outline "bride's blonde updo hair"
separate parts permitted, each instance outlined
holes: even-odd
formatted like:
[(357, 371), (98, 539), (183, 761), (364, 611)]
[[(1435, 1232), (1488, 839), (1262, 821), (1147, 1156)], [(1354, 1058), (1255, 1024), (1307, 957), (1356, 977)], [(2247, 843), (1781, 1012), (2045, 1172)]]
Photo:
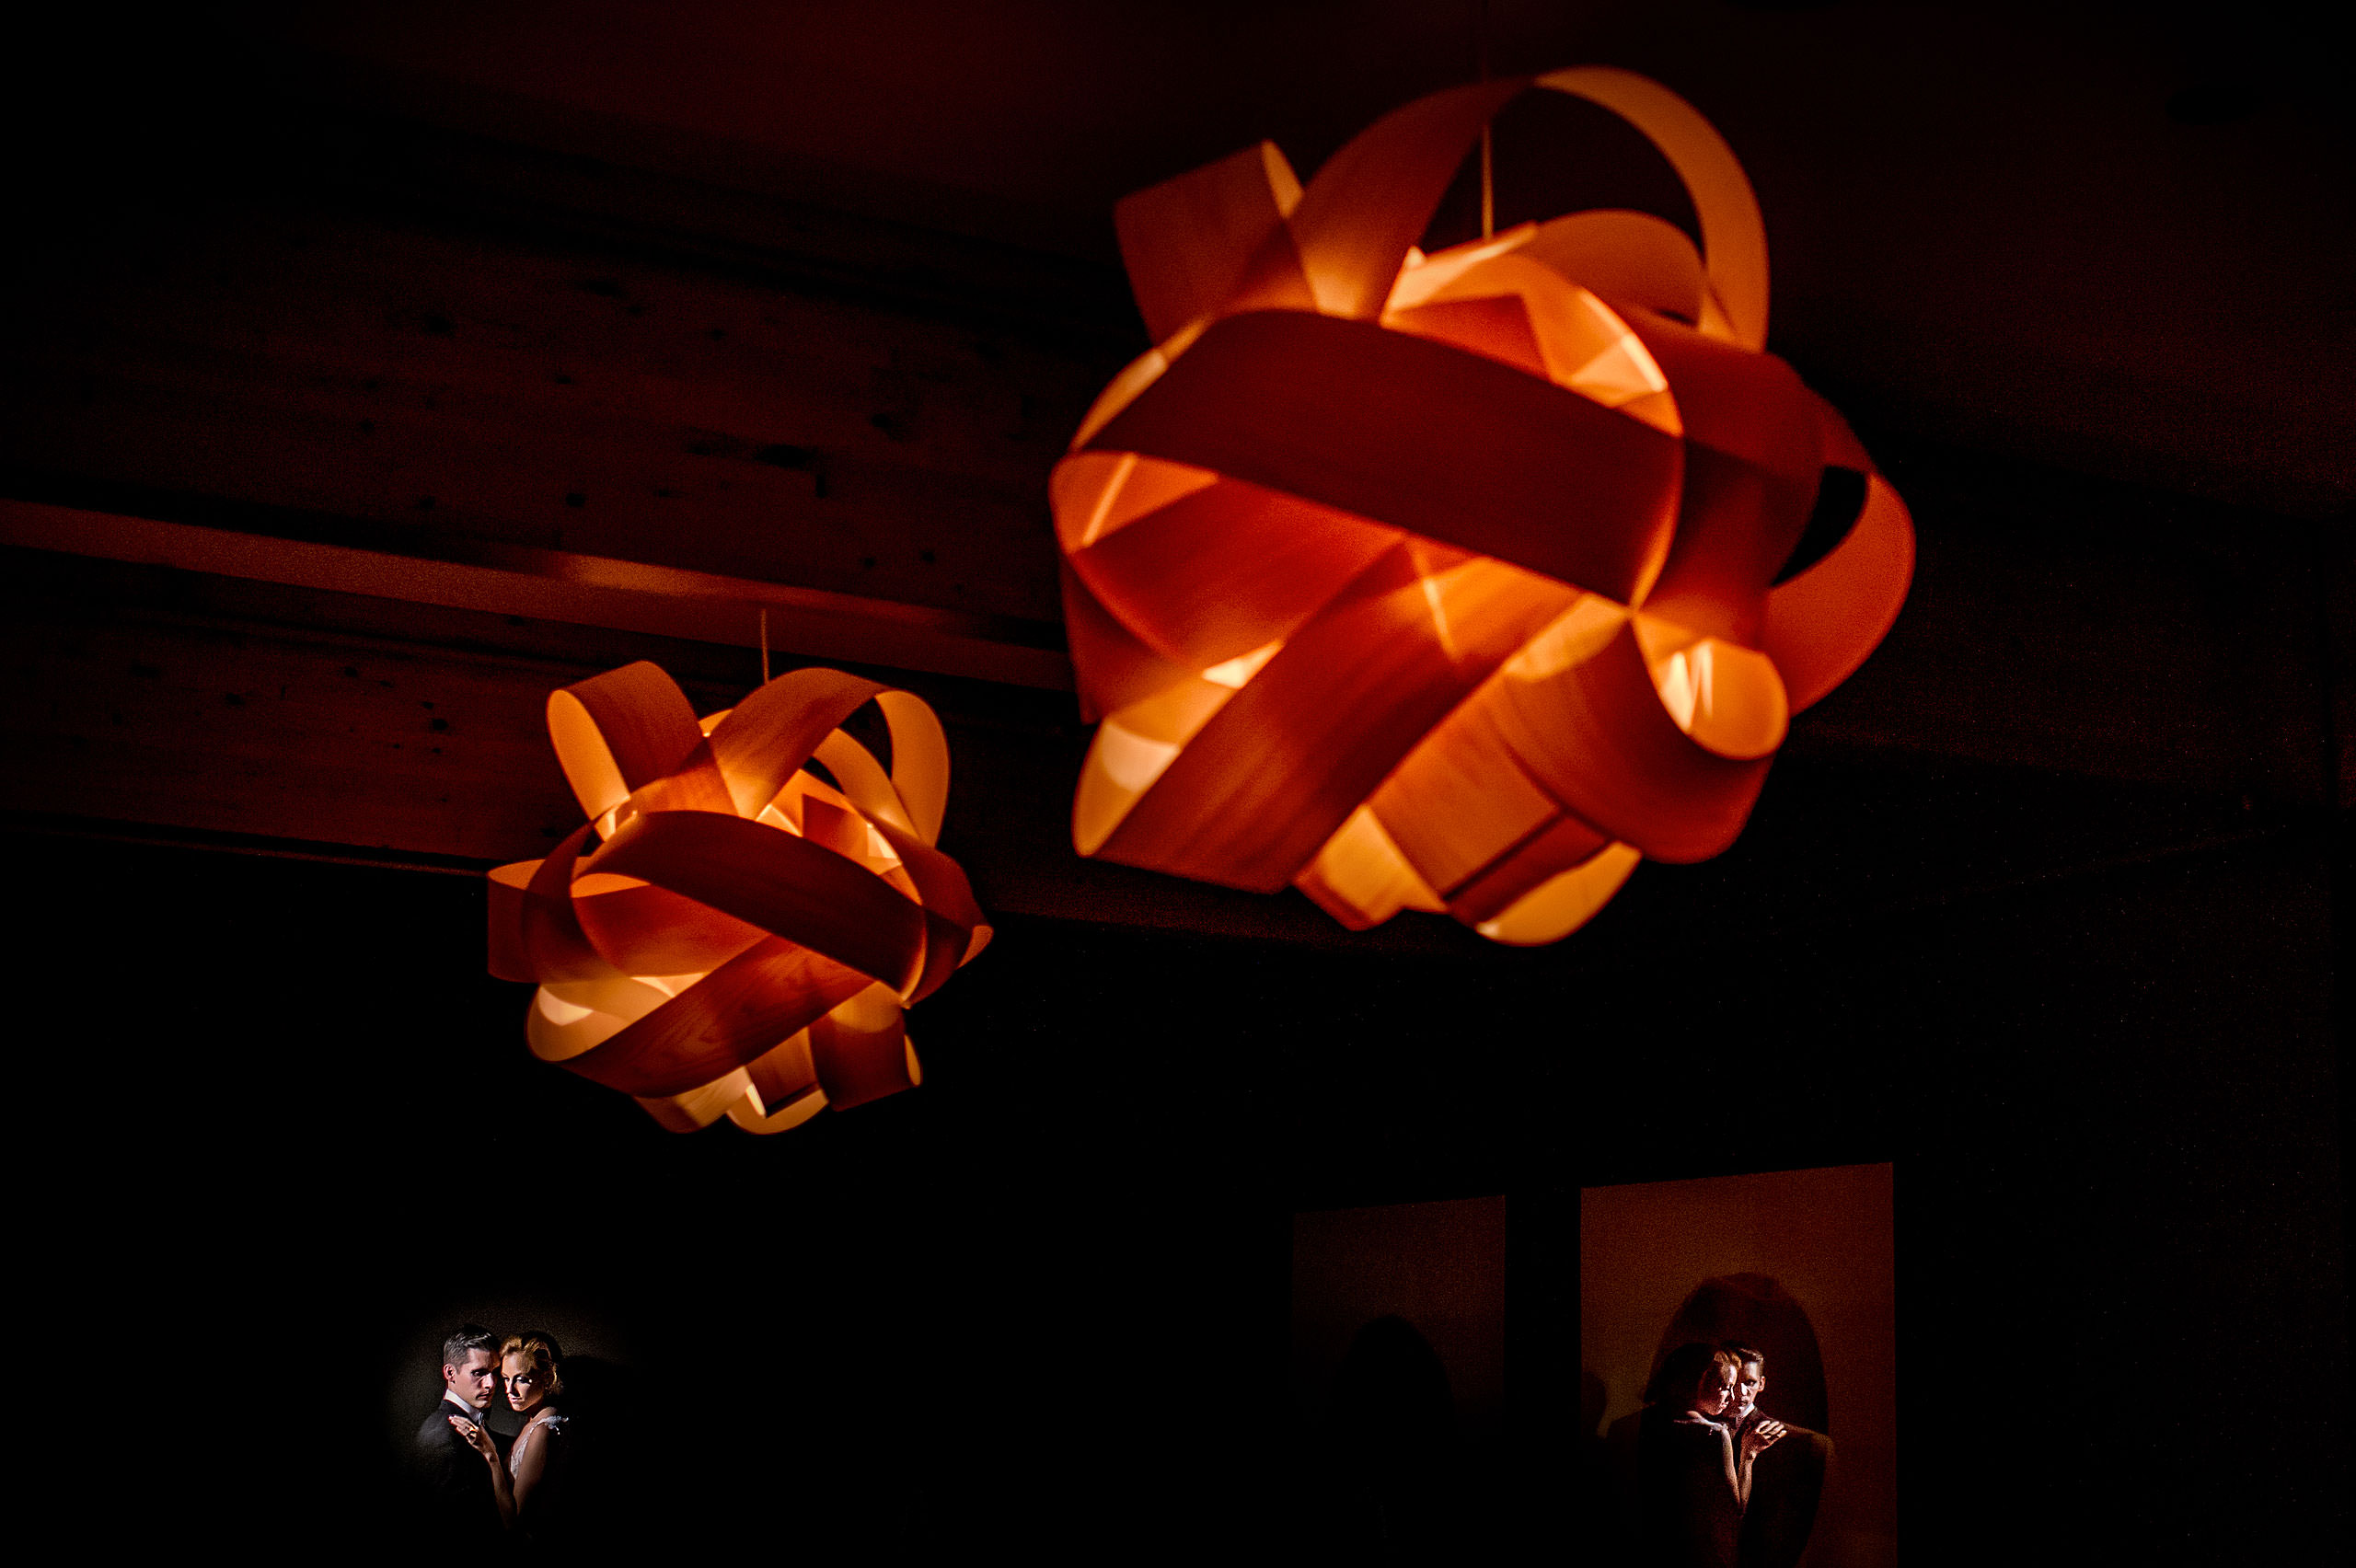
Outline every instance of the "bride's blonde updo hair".
[(541, 1331), (527, 1331), (521, 1333), (508, 1335), (501, 1346), (500, 1355), (502, 1365), (509, 1355), (523, 1355), (544, 1378), (544, 1398), (555, 1398), (563, 1392), (563, 1384), (560, 1371), (561, 1353), (551, 1336)]

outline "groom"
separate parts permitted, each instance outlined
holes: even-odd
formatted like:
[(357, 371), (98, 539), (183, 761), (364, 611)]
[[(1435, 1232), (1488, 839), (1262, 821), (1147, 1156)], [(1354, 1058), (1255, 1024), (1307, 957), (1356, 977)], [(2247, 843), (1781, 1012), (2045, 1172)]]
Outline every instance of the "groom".
[[(1805, 1549), (1814, 1525), (1832, 1451), (1832, 1441), (1822, 1434), (1784, 1423), (1784, 1436), (1757, 1458), (1750, 1498), (1740, 1526), (1739, 1558), (1740, 1568), (1793, 1568)], [(1757, 1406), (1767, 1384), (1765, 1356), (1757, 1349), (1729, 1343), (1721, 1347), (1739, 1361), (1736, 1408), (1730, 1419), (1738, 1443), (1746, 1429), (1766, 1418)]]
[(443, 1397), (417, 1431), (414, 1459), (427, 1516), (425, 1522), (435, 1543), (453, 1548), (490, 1543), (503, 1531), (487, 1461), (453, 1426), (454, 1418), (482, 1425), (484, 1411), (500, 1386), (499, 1339), (475, 1324), (464, 1324), (451, 1332), (443, 1343)]

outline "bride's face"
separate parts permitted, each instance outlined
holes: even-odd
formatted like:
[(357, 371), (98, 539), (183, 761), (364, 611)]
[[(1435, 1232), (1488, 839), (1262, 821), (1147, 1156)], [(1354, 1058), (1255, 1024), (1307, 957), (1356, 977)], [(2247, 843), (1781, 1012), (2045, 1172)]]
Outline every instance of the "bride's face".
[(502, 1369), (510, 1408), (518, 1412), (527, 1412), (537, 1406), (546, 1397), (544, 1376), (525, 1355), (514, 1354), (505, 1357)]
[(1715, 1362), (1704, 1376), (1694, 1397), (1692, 1408), (1695, 1412), (1715, 1419), (1722, 1417), (1736, 1402), (1738, 1396), (1738, 1370), (1723, 1362)]

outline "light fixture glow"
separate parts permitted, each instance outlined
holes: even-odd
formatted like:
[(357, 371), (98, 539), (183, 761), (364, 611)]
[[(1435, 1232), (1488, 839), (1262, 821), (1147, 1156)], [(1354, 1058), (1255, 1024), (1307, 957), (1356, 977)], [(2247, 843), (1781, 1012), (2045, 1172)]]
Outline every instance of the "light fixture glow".
[[(1102, 721), (1075, 797), (1074, 839), (1082, 853), (1256, 892), (1296, 885), (1354, 929), (1409, 908), (1445, 911), (1499, 942), (1551, 942), (1593, 917), (1645, 857), (1683, 862), (1720, 853), (1740, 831), (1791, 717), (1847, 678), (1893, 624), (1912, 573), (1911, 520), (1839, 415), (1766, 352), (1767, 257), (1757, 200), (1728, 146), (1693, 108), (1649, 79), (1603, 67), (1458, 87), (1395, 110), (1341, 149), (1305, 190), (1268, 144), (1126, 198), (1114, 212), (1126, 266), (1155, 346), (1100, 395), (1052, 480), (1068, 630), (1085, 714)], [(1627, 120), (1664, 153), (1692, 195), (1703, 242), (1636, 212), (1580, 212), (1426, 257), (1415, 245), (1456, 169), (1496, 110), (1530, 86), (1584, 97)], [(1809, 536), (1826, 473), (1860, 475), (1864, 504), (1830, 543)]]
[[(490, 874), (490, 967), (494, 975), (538, 984), (525, 1032), (535, 1055), (635, 1097), (664, 1127), (693, 1132), (723, 1117), (754, 1133), (782, 1132), (829, 1106), (845, 1109), (920, 1083), (922, 1070), (905, 1030), (904, 1010), (980, 951), (991, 934), (956, 863), (935, 848), (948, 792), (948, 748), (937, 718), (920, 698), (828, 669), (800, 669), (769, 681), (733, 709), (699, 721), (683, 692), (654, 664), (640, 662), (551, 694), (548, 720), (559, 760), (588, 821), (545, 859), (502, 866)], [(892, 742), (889, 771), (838, 726), (871, 699), (883, 712)]]

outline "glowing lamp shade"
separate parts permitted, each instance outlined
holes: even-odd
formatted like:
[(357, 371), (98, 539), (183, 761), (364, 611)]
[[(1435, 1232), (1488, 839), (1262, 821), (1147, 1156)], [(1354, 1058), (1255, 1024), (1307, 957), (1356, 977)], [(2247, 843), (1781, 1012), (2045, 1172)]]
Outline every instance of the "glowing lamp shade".
[[(490, 874), (490, 970), (500, 977), (537, 983), (525, 1030), (534, 1055), (636, 1098), (665, 1128), (693, 1132), (724, 1117), (751, 1132), (771, 1133), (914, 1086), (921, 1075), (902, 1013), (978, 952), (991, 936), (958, 865), (935, 848), (949, 784), (947, 745), (936, 716), (920, 698), (828, 669), (801, 669), (767, 683), (734, 709), (699, 721), (682, 690), (654, 664), (637, 663), (553, 693), (549, 729), (565, 775), (589, 820), (544, 859), (500, 867)], [(870, 699), (881, 709), (890, 733), (890, 770), (838, 726)]]
[[(1611, 897), (1642, 858), (1692, 862), (1727, 848), (1746, 819), (1791, 716), (1843, 680), (1882, 639), (1905, 598), (1914, 552), (1909, 515), (1838, 415), (1763, 348), (1768, 298), (1763, 230), (1753, 193), (1727, 144), (1691, 105), (1643, 76), (1589, 67), (1445, 91), (1391, 113), (1341, 149), (1305, 190), (1268, 144), (1125, 199), (1114, 215), (1129, 278), (1156, 346), (1101, 394), (1052, 480), (1068, 628), (1086, 716), (1102, 720), (1076, 795), (1073, 833), (1082, 853), (1252, 891), (1296, 884), (1352, 928), (1410, 908), (1447, 912), (1500, 942), (1545, 943), (1571, 932)], [(1413, 245), (1487, 120), (1530, 87), (1587, 98), (1650, 137), (1684, 180), (1700, 220), (1701, 249), (1670, 224), (1630, 211), (1583, 211), (1426, 257)]]

